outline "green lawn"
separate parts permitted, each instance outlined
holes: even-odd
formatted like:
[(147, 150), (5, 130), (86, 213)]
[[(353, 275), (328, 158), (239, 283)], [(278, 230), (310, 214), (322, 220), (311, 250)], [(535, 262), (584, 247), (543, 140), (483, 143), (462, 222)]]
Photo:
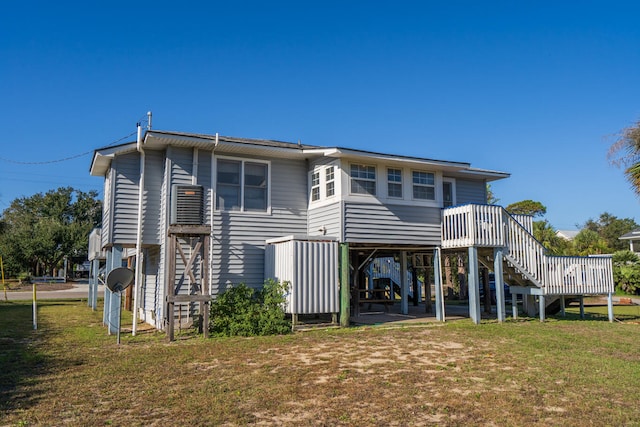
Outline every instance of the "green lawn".
[(543, 323), (535, 319), (521, 319), (500, 324), (491, 320), (475, 326), (469, 320), (389, 327), (367, 327), (306, 332), (287, 336), (215, 339), (205, 340), (191, 333), (183, 333), (176, 342), (168, 343), (163, 333), (149, 332), (133, 337), (123, 332), (121, 345), (102, 327), (102, 311), (93, 312), (82, 302), (48, 301), (40, 302), (38, 331), (32, 331), (30, 302), (0, 302), (0, 425), (363, 425), (570, 425), (640, 425), (640, 306), (615, 307), (617, 322), (606, 322), (606, 307), (587, 307), (588, 320), (578, 320), (577, 307), (569, 308), (566, 320), (554, 317)]

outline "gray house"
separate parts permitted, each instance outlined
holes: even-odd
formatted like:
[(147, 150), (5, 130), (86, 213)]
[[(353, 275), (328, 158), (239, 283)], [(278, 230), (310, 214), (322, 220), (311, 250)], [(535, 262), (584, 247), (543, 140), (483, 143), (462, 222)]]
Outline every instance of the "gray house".
[[(367, 270), (373, 261), (383, 256), (398, 260), (400, 300), (403, 312), (411, 295), (419, 299), (423, 292), (411, 285), (407, 269), (428, 265), (435, 271), (436, 315), (444, 320), (440, 256), (442, 250), (463, 250), (469, 254), (469, 294), (472, 318), (479, 322), (478, 263), (487, 263), (501, 285), (503, 275), (514, 273), (519, 278), (512, 290), (541, 299), (544, 310), (544, 295), (611, 294), (613, 286), (606, 263), (592, 266), (586, 258), (549, 265), (544, 251), (530, 234), (530, 220), (513, 218), (498, 206), (487, 206), (486, 183), (509, 177), (508, 173), (474, 168), (469, 163), (403, 156), (327, 146), (313, 146), (275, 141), (149, 130), (135, 142), (95, 150), (90, 169), (91, 175), (104, 177), (103, 217), (99, 248), (106, 253), (108, 271), (126, 263), (136, 270), (135, 285), (131, 287), (134, 318), (171, 332), (174, 323), (206, 311), (206, 303), (231, 285), (242, 283), (259, 288), (269, 276), (282, 281), (294, 273), (293, 287), (303, 312), (339, 312), (343, 325), (364, 301), (379, 302), (396, 300), (393, 288), (377, 289)], [(499, 318), (504, 319), (504, 295), (498, 295), (503, 305)], [(105, 295), (105, 305), (119, 295)], [(580, 280), (570, 281), (569, 274), (580, 276)]]

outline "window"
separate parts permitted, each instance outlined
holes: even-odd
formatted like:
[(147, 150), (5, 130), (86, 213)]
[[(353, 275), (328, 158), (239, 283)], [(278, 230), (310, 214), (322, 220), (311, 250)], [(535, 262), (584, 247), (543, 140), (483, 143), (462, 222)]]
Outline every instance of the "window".
[(240, 171), (242, 163), (240, 161), (218, 160), (217, 167), (217, 182), (216, 197), (217, 195), (216, 206), (221, 210), (240, 210), (241, 191), (240, 180)]
[(420, 171), (413, 171), (413, 198), (423, 200), (435, 200), (435, 178), (433, 173), (424, 172)]
[(387, 182), (388, 180), (388, 197), (393, 198), (402, 198), (402, 169), (397, 169), (389, 168), (388, 171)]
[(352, 164), (350, 169), (351, 185), (351, 193), (358, 194), (367, 194), (376, 195), (376, 188), (375, 167), (373, 166)]
[(312, 172), (311, 198), (312, 201), (316, 201), (320, 199), (320, 171)]
[(244, 210), (249, 211), (267, 211), (267, 165), (263, 163), (252, 163), (246, 162), (244, 165)]
[(334, 166), (331, 166), (326, 169), (325, 181), (326, 193), (326, 197), (330, 197), (335, 195), (335, 177)]
[(232, 211), (236, 210), (251, 211), (266, 211), (268, 202), (268, 164), (264, 163), (248, 162), (236, 160), (218, 159), (217, 168), (216, 207), (220, 210)]

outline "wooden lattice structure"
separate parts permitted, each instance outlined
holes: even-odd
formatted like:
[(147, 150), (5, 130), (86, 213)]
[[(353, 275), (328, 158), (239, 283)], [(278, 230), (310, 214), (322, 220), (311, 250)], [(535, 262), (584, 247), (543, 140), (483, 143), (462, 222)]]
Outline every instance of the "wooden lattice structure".
[[(167, 306), (167, 334), (169, 341), (174, 341), (175, 315), (175, 303), (199, 303), (200, 323), (204, 337), (208, 337), (209, 307), (211, 296), (209, 292), (209, 248), (211, 231), (209, 226), (187, 225), (173, 225), (168, 229), (169, 245), (169, 262), (168, 277), (169, 291), (166, 298)], [(179, 256), (184, 264), (184, 269), (181, 275), (186, 275), (190, 280), (190, 287), (188, 295), (180, 292), (182, 282), (178, 280), (177, 261)], [(188, 257), (183, 247), (183, 241), (190, 246)], [(196, 260), (200, 256), (200, 273), (198, 276)], [(197, 293), (190, 293), (194, 287)]]

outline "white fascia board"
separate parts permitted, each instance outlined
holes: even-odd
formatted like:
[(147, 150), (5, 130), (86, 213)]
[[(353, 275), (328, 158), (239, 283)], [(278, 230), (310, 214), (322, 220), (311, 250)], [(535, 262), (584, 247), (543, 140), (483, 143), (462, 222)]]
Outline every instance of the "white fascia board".
[(104, 176), (104, 175), (108, 169), (113, 158), (117, 155), (125, 154), (131, 152), (136, 151), (137, 147), (136, 142), (127, 143), (127, 144), (104, 148), (95, 150), (89, 170), (91, 176)]
[(459, 171), (460, 174), (464, 176), (468, 176), (472, 178), (483, 178), (489, 181), (493, 181), (508, 178), (512, 175), (510, 173), (497, 171), (470, 168), (468, 169)]

